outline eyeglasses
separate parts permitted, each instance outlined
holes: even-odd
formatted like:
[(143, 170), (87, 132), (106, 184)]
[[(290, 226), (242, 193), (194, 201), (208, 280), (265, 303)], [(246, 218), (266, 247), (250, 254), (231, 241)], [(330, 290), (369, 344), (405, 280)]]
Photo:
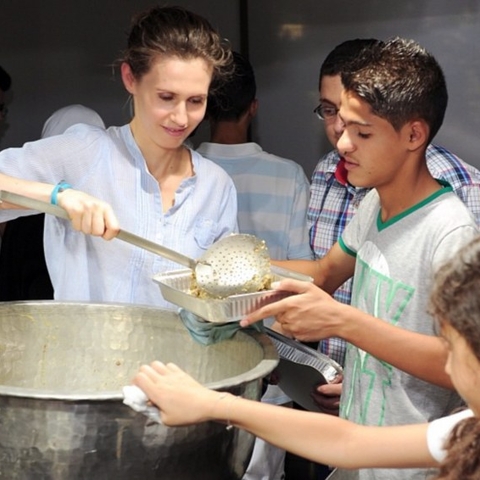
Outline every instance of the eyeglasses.
[(0, 115), (5, 118), (6, 117), (8, 113), (8, 109), (5, 103), (1, 103), (0, 106)]
[(334, 119), (337, 115), (339, 111), (334, 105), (324, 104), (320, 104), (320, 105), (316, 107), (313, 111), (318, 117), (320, 119), (326, 121), (330, 121)]

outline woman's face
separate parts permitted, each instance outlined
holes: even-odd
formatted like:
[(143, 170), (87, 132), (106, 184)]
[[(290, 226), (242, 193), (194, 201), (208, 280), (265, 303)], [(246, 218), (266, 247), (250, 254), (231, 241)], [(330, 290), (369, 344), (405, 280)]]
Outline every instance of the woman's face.
[(478, 393), (480, 390), (480, 363), (463, 336), (449, 324), (444, 324), (442, 327), (442, 335), (448, 346), (449, 352), (447, 362), (445, 368), (446, 373), (450, 376), (453, 384), (458, 392), (474, 412), (476, 416), (480, 416), (480, 400)]
[(162, 149), (176, 149), (185, 141), (202, 120), (205, 114), (208, 91), (212, 75), (212, 68), (202, 59), (183, 60), (176, 57), (159, 57), (153, 63), (150, 71), (138, 80), (133, 77), (130, 68), (127, 64), (122, 64), (122, 77), (126, 88), (133, 97), (134, 107), (134, 117), (132, 121), (132, 130), (139, 146), (151, 146), (144, 143), (153, 144)]

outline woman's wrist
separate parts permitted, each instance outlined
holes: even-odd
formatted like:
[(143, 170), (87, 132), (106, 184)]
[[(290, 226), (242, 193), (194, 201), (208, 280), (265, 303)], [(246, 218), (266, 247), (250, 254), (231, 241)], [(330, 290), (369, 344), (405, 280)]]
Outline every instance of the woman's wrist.
[(50, 196), (50, 203), (53, 205), (58, 205), (58, 194), (62, 193), (63, 192), (67, 189), (72, 189), (73, 187), (69, 184), (63, 180), (62, 180), (56, 184), (53, 189)]

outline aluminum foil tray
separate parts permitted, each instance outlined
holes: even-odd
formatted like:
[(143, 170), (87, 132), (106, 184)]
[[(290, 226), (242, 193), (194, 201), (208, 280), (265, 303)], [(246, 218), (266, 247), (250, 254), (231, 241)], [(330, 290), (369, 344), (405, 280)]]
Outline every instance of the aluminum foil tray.
[[(152, 280), (159, 285), (163, 298), (195, 314), (204, 319), (214, 323), (224, 323), (238, 321), (250, 312), (263, 306), (294, 294), (290, 292), (270, 290), (246, 294), (233, 295), (223, 299), (202, 299), (195, 296), (190, 293), (192, 271), (188, 269), (181, 269), (155, 275)], [(272, 266), (271, 271), (274, 282), (287, 278), (291, 278), (304, 281), (314, 281), (311, 277), (279, 267)]]

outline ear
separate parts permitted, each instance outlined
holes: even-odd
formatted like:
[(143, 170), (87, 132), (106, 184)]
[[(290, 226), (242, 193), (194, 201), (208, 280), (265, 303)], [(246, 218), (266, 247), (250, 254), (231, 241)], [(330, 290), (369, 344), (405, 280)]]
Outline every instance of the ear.
[(253, 118), (257, 115), (258, 105), (258, 100), (259, 99), (255, 98), (250, 105), (249, 110), (249, 114), (251, 118)]
[(123, 83), (126, 89), (130, 94), (134, 94), (135, 87), (136, 81), (129, 64), (125, 62), (124, 61), (121, 65), (121, 75)]
[(407, 140), (408, 144), (407, 149), (412, 151), (427, 145), (429, 134), (429, 128), (427, 124), (424, 120), (419, 119), (419, 120), (410, 121), (407, 125), (406, 133), (408, 137)]

